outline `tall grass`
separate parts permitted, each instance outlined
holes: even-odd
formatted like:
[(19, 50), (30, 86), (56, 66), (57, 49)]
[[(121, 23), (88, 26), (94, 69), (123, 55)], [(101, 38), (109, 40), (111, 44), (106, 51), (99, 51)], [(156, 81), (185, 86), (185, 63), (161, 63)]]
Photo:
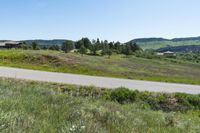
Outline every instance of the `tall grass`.
[[(117, 102), (106, 100), (106, 97), (96, 97), (84, 95), (81, 96), (77, 95), (70, 95), (63, 92), (63, 88), (75, 89), (80, 87), (74, 86), (53, 84), (47, 83), (28, 82), (8, 79), (0, 79), (0, 132), (14, 132), (12, 133), (21, 132), (44, 132), (55, 133), (59, 132), (68, 133), (147, 133), (145, 132), (154, 133), (161, 133), (159, 132), (168, 133), (180, 133), (187, 132), (196, 133), (200, 131), (200, 120), (198, 111), (191, 111), (184, 113), (177, 112), (175, 113), (165, 113), (161, 111), (154, 111), (149, 107), (141, 103), (120, 104)], [(105, 91), (102, 95), (106, 95)], [(87, 91), (90, 91), (89, 87)]]

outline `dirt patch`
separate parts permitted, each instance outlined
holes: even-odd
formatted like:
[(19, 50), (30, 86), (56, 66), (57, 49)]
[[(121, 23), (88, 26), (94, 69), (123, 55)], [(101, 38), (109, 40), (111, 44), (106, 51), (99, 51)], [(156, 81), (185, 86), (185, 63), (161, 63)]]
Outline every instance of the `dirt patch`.
[(41, 64), (39, 65), (44, 64), (51, 64), (56, 66), (60, 66), (66, 63), (65, 61), (56, 56), (48, 55), (27, 55), (23, 57), (22, 61), (26, 63), (28, 62), (32, 64)]

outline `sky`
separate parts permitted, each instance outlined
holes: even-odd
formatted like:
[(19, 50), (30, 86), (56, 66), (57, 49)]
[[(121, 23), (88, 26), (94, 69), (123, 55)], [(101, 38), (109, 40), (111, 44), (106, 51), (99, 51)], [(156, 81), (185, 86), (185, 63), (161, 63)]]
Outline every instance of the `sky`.
[(170, 38), (200, 36), (200, 0), (0, 0), (0, 40), (6, 39), (9, 40), (43, 39), (66, 39), (77, 40), (83, 37), (88, 37), (91, 39), (99, 38), (103, 40), (126, 42), (135, 38), (158, 37)]

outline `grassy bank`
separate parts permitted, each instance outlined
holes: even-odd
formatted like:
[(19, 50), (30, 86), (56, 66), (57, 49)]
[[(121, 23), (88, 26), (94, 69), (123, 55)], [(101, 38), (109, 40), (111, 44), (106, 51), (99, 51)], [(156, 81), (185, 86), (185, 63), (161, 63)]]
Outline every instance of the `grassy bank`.
[(122, 78), (134, 79), (155, 81), (172, 82), (181, 83), (196, 84), (200, 84), (200, 64), (196, 63), (187, 62), (179, 60), (157, 59), (146, 59), (132, 56), (126, 59), (123, 55), (113, 55), (109, 60), (108, 57), (92, 56), (85, 55), (83, 56), (73, 53), (65, 54), (60, 52), (50, 51), (33, 51), (29, 50), (25, 51), (19, 50), (0, 50), (0, 66), (7, 66), (40, 70), (69, 73), (84, 74), (88, 75), (103, 76)]
[[(166, 132), (181, 133), (185, 132), (196, 133), (200, 130), (200, 118), (199, 109), (192, 108), (182, 113), (178, 111), (172, 112), (164, 112), (159, 109), (153, 109), (150, 103), (144, 101), (138, 96), (142, 94), (146, 95), (149, 100), (153, 96), (156, 101), (160, 99), (159, 94), (154, 93), (150, 94), (146, 92), (138, 92), (133, 96), (133, 92), (125, 90), (121, 93), (117, 92), (120, 90), (111, 91), (113, 90), (98, 89), (93, 87), (83, 87), (64, 85), (45, 83), (29, 82), (7, 79), (0, 79), (0, 132), (48, 132), (55, 133), (53, 132), (90, 133), (103, 133), (107, 132), (116, 133), (133, 133), (131, 132), (143, 133), (150, 132), (155, 133)], [(187, 97), (199, 98), (199, 96), (186, 95), (182, 94)], [(171, 95), (170, 93), (165, 95)], [(170, 106), (170, 103), (166, 104)], [(145, 99), (147, 98), (141, 96)]]

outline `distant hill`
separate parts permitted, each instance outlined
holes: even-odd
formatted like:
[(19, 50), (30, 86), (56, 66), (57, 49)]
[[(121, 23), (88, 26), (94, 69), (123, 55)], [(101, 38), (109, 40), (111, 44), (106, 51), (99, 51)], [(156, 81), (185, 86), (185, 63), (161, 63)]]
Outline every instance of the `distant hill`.
[[(190, 37), (186, 38), (176, 38), (172, 39), (158, 38), (142, 38), (134, 39), (128, 42), (135, 42), (143, 49), (155, 49), (163, 48), (171, 46), (171, 47), (176, 46), (181, 46), (196, 45), (200, 45), (200, 37)], [(39, 40), (24, 40), (20, 42), (25, 42), (29, 44), (32, 44), (30, 43), (35, 42), (39, 44), (40, 45), (61, 45), (66, 41), (65, 39), (61, 39), (47, 40), (37, 39)], [(0, 42), (4, 41), (6, 40), (0, 40)]]
[(11, 40), (0, 40), (0, 42), (4, 42), (9, 41)]
[(176, 38), (172, 39), (158, 38), (145, 38), (130, 40), (137, 43), (141, 48), (146, 49), (157, 49), (165, 47), (167, 47), (172, 46), (170, 47), (177, 46), (181, 46), (196, 45), (200, 45), (200, 37), (190, 37), (186, 38)]
[(39, 45), (61, 45), (67, 40), (61, 39), (56, 39), (52, 40), (25, 40), (20, 42), (27, 42), (25, 43), (32, 44), (30, 43), (35, 42)]
[(167, 47), (161, 48), (156, 51), (160, 52), (164, 52), (168, 51), (177, 52), (200, 52), (200, 45), (190, 45), (188, 46), (181, 46)]
[(176, 38), (172, 39), (173, 42), (182, 41), (200, 41), (200, 37), (189, 37), (187, 38)]
[(168, 39), (160, 38), (141, 38), (137, 39), (131, 40), (138, 43), (150, 42), (155, 41), (170, 41)]

